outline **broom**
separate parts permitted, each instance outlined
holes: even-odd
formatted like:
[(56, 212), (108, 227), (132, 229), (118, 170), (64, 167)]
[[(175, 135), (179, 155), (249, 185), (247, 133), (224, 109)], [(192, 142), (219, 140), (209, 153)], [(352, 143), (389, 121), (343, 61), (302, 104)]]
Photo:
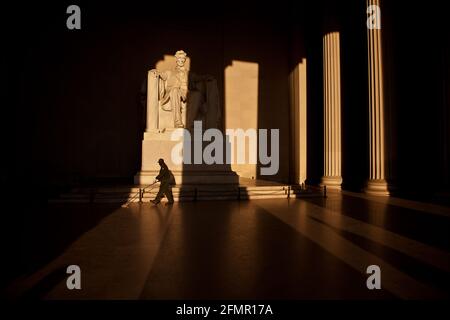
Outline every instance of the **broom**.
[[(128, 208), (129, 204), (139, 195), (141, 190), (139, 190), (139, 192), (135, 194), (132, 198), (128, 200), (125, 204), (121, 205), (121, 207), (126, 208)], [(151, 187), (157, 183), (157, 181), (153, 182), (152, 184), (148, 185), (143, 188), (143, 191), (145, 191), (145, 189)], [(150, 190), (151, 191), (153, 188), (150, 189)]]

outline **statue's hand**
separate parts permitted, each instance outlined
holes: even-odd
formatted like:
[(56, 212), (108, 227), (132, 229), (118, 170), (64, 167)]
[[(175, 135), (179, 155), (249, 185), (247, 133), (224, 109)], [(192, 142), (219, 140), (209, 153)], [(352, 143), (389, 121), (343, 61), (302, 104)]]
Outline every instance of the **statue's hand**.
[(158, 71), (155, 69), (153, 69), (148, 72), (152, 73), (155, 77), (156, 75), (156, 77), (160, 75)]

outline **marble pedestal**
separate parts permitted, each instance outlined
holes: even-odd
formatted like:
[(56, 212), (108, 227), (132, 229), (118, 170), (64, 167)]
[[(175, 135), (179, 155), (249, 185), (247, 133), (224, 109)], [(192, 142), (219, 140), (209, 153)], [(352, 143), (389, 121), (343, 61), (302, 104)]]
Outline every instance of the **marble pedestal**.
[[(159, 158), (163, 158), (165, 162), (174, 175), (177, 184), (238, 184), (239, 178), (237, 174), (231, 170), (231, 166), (226, 164), (213, 164), (209, 165), (204, 163), (200, 164), (177, 164), (172, 161), (172, 149), (181, 141), (171, 141), (171, 135), (174, 129), (170, 129), (160, 130), (156, 129), (152, 131), (144, 133), (144, 138), (142, 142), (142, 158), (141, 171), (134, 176), (134, 183), (141, 185), (151, 184), (159, 173), (160, 167), (157, 162)], [(193, 157), (193, 149), (192, 151), (192, 159)]]

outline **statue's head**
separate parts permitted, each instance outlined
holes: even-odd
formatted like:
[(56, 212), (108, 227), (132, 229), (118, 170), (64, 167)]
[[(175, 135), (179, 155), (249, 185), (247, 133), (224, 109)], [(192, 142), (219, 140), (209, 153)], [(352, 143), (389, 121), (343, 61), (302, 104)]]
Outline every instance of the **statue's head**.
[(184, 66), (185, 62), (186, 62), (186, 58), (187, 54), (182, 50), (180, 50), (176, 52), (175, 55), (177, 65), (181, 67)]

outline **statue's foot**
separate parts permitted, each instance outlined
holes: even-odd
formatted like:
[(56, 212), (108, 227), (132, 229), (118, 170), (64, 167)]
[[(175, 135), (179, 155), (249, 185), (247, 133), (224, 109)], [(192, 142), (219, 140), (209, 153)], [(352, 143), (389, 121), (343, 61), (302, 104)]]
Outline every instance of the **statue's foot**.
[(181, 123), (179, 123), (174, 126), (177, 128), (184, 128), (184, 125)]

